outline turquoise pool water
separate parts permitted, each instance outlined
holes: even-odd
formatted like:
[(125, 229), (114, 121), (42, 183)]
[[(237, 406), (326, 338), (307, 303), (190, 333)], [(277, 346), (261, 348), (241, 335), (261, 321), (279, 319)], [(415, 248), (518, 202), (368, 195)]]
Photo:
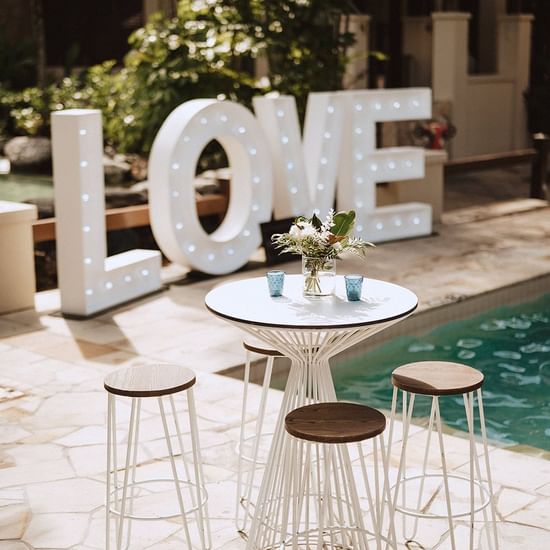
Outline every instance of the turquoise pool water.
[[(414, 361), (434, 359), (462, 362), (480, 370), (485, 374), (484, 400), (488, 433), (490, 438), (506, 445), (524, 444), (550, 451), (550, 293), (536, 300), (522, 305), (501, 307), (471, 318), (446, 324), (420, 337), (400, 337), (382, 345), (364, 356), (334, 367), (333, 372), (338, 398), (361, 402), (374, 407), (390, 409), (392, 393), (390, 378), (391, 371), (399, 365)], [(441, 413), (448, 426), (467, 431), (462, 397), (444, 397), (441, 402)], [(415, 416), (427, 416), (429, 412), (429, 398), (419, 398), (415, 405)]]

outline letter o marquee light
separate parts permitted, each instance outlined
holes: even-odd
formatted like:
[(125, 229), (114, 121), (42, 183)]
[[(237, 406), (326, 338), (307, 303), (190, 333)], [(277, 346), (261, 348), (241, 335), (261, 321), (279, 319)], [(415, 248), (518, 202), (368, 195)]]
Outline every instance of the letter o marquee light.
[[(248, 262), (251, 255), (261, 244), (260, 223), (271, 220), (272, 204), (272, 165), (266, 140), (257, 121), (251, 112), (241, 105), (227, 101), (222, 102), (209, 99), (200, 99), (186, 102), (174, 110), (165, 121), (156, 137), (151, 151), (149, 167), (151, 225), (155, 238), (165, 254), (172, 261), (211, 274), (225, 274), (238, 269)], [(205, 146), (214, 139), (222, 145), (228, 157), (232, 173), (231, 194), (227, 213), (221, 225), (209, 236), (202, 227), (197, 214), (194, 185), (196, 165)]]

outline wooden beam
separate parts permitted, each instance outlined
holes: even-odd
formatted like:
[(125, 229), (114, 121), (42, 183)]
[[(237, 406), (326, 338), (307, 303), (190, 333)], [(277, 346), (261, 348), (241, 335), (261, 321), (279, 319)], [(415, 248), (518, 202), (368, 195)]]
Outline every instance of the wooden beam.
[(138, 205), (105, 210), (106, 226), (107, 231), (117, 230), (130, 228), (146, 226), (150, 224), (149, 209), (148, 204)]
[(55, 218), (46, 218), (38, 220), (33, 223), (33, 239), (35, 243), (37, 243), (55, 240)]
[[(126, 229), (138, 227), (150, 226), (149, 205), (139, 205), (106, 210), (105, 214), (107, 231)], [(227, 210), (229, 198), (226, 194), (217, 195), (213, 195), (197, 196), (197, 213), (199, 217), (203, 217), (215, 215), (223, 215)], [(35, 243), (50, 241), (55, 240), (55, 217), (38, 220), (33, 223), (33, 237)]]

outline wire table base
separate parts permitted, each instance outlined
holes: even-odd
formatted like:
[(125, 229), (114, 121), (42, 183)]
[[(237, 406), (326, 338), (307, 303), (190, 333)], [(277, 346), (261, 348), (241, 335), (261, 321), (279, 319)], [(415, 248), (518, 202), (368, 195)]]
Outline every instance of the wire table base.
[[(369, 326), (346, 329), (308, 330), (283, 330), (237, 323), (240, 328), (263, 340), (291, 359), (291, 366), (273, 438), (257, 500), (247, 504), (254, 507), (253, 519), (248, 536), (247, 550), (270, 548), (284, 541), (274, 541), (274, 528), (265, 521), (266, 517), (275, 517), (278, 507), (275, 503), (282, 502), (285, 488), (281, 486), (282, 471), (286, 466), (283, 459), (291, 440), (284, 428), (284, 419), (289, 412), (301, 406), (313, 403), (335, 401), (337, 399), (329, 362), (330, 358), (395, 323), (397, 319), (387, 322)], [(344, 452), (343, 461), (352, 468), (348, 456)]]

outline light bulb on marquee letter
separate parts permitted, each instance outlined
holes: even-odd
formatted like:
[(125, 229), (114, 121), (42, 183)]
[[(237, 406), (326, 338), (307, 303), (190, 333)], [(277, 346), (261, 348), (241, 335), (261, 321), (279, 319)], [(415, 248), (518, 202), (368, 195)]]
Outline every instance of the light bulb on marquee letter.
[(107, 258), (105, 217), (104, 184), (102, 161), (103, 151), (101, 112), (97, 110), (74, 109), (56, 112), (51, 115), (56, 225), (57, 261), (62, 313), (78, 316), (86, 316), (159, 289), (161, 285), (160, 276), (161, 256), (158, 251), (136, 249)]
[(342, 97), (334, 92), (309, 93), (302, 141), (295, 100), (293, 96), (265, 97), (257, 97), (253, 99), (254, 110), (267, 138), (274, 165), (274, 213), (277, 220), (300, 215), (310, 215), (314, 210), (324, 216), (334, 204), (344, 117), (344, 103)]
[[(272, 170), (268, 147), (260, 126), (250, 111), (238, 104), (227, 101), (221, 102), (209, 99), (187, 101), (175, 109), (165, 120), (154, 141), (149, 162), (149, 199), (152, 229), (158, 244), (171, 261), (214, 275), (229, 273), (238, 269), (248, 262), (250, 255), (262, 244), (259, 224), (271, 220), (272, 202)], [(194, 183), (196, 166), (204, 147), (215, 138), (222, 146), (228, 157), (232, 175), (229, 206), (223, 222), (211, 235), (207, 234), (202, 227), (197, 214)]]
[(430, 234), (432, 229), (431, 205), (420, 203), (404, 203), (380, 207), (376, 207), (376, 183), (424, 178), (424, 149), (415, 147), (376, 148), (376, 122), (426, 119), (431, 116), (431, 90), (427, 88), (408, 88), (339, 92), (346, 102), (346, 118), (339, 172), (338, 209), (356, 209), (355, 233), (370, 241), (379, 242)]

